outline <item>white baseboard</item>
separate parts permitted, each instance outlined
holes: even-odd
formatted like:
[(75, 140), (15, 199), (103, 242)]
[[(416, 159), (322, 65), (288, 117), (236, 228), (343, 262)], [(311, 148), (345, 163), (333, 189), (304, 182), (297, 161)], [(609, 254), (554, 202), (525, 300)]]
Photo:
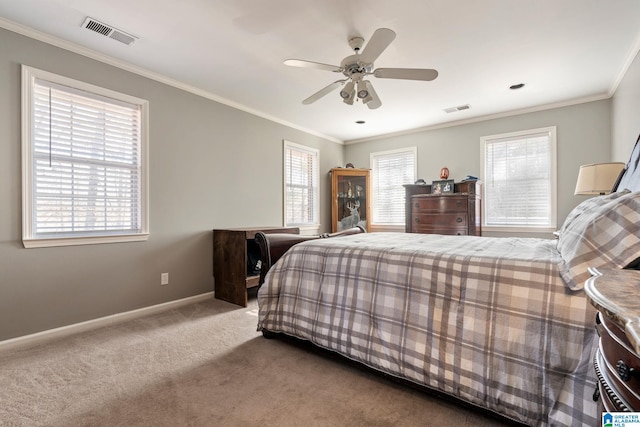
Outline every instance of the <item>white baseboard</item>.
[(138, 309), (107, 316), (87, 321), (48, 330), (36, 333), (0, 341), (0, 351), (30, 345), (39, 344), (51, 340), (66, 337), (75, 334), (122, 322), (165, 311), (201, 301), (207, 300), (213, 297), (213, 291), (202, 294)]

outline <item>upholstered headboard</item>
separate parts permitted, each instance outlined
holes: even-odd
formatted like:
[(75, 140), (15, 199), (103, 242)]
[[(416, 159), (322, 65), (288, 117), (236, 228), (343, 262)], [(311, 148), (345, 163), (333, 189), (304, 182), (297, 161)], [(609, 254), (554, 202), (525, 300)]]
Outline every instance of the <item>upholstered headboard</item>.
[(634, 146), (630, 159), (618, 178), (612, 189), (613, 192), (620, 190), (628, 189), (631, 191), (640, 191), (640, 134)]

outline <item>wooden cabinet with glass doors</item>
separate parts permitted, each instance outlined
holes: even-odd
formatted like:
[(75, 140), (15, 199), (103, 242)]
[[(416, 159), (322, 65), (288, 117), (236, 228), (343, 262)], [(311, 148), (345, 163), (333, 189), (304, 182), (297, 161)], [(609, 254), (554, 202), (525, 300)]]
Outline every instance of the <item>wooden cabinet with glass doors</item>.
[(334, 232), (345, 230), (360, 225), (364, 227), (366, 231), (370, 231), (370, 218), (371, 178), (369, 169), (347, 168), (334, 168), (330, 170), (332, 185), (332, 224), (331, 231)]

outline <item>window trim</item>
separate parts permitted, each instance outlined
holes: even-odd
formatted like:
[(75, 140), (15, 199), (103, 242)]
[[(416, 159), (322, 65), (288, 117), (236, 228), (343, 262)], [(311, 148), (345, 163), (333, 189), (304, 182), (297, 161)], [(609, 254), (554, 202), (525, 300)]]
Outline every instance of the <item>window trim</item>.
[[(283, 227), (297, 227), (306, 232), (314, 233), (319, 229), (320, 225), (320, 175), (319, 171), (320, 165), (320, 150), (283, 139), (283, 162), (282, 166), (283, 174)], [(316, 190), (314, 196), (315, 200), (313, 214), (313, 222), (309, 223), (295, 223), (289, 224), (287, 220), (287, 177), (286, 160), (287, 150), (289, 148), (308, 153), (315, 156), (315, 167), (313, 172), (314, 176), (313, 178), (316, 183)]]
[[(482, 203), (482, 227), (484, 231), (537, 233), (546, 232), (554, 232), (557, 228), (557, 208), (558, 204), (557, 197), (557, 130), (556, 126), (545, 127), (480, 137), (480, 158), (481, 180), (485, 181), (486, 174), (485, 167), (486, 158), (485, 153), (486, 143), (495, 140), (510, 138), (516, 138), (534, 134), (549, 133), (551, 157), (550, 184), (551, 189), (550, 200), (550, 225), (546, 226), (537, 226), (533, 225), (527, 226), (519, 225), (515, 226), (501, 225), (487, 225), (486, 202)], [(482, 198), (486, 201), (486, 185), (484, 184)]]
[(376, 197), (373, 184), (375, 179), (374, 157), (399, 153), (412, 153), (414, 157), (414, 181), (418, 174), (418, 161), (417, 146), (409, 147), (370, 153), (370, 163), (369, 163), (372, 173), (372, 196), (370, 200), (371, 206), (371, 228), (379, 230), (400, 230), (404, 231), (406, 227), (405, 221), (399, 224), (389, 223), (377, 223), (373, 222), (375, 217), (375, 201)]
[[(22, 113), (21, 123), (22, 139), (21, 143), (22, 159), (22, 237), (24, 248), (30, 248), (67, 246), (142, 241), (148, 240), (149, 234), (149, 210), (148, 123), (148, 101), (87, 83), (24, 65), (22, 67), (21, 103)], [(32, 134), (33, 114), (33, 85), (36, 79), (44, 80), (103, 96), (139, 105), (141, 109), (140, 120), (141, 133), (140, 144), (140, 173), (140, 200), (141, 232), (132, 234), (128, 233), (124, 234), (104, 232), (99, 234), (91, 233), (81, 236), (34, 237), (33, 222), (33, 154)]]

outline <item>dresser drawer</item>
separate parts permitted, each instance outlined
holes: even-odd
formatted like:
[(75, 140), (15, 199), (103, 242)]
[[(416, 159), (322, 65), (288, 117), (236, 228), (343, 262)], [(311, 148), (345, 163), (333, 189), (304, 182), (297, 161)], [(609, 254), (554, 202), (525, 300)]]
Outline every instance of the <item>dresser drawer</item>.
[(455, 213), (433, 214), (417, 213), (413, 215), (413, 227), (430, 227), (432, 228), (437, 227), (458, 228), (458, 227), (467, 229), (467, 216), (466, 212), (461, 213)]
[(640, 359), (632, 349), (625, 336), (619, 336), (622, 332), (618, 326), (604, 316), (601, 316), (601, 325), (599, 329), (601, 333), (600, 342), (600, 347), (606, 367), (606, 370), (613, 384), (611, 384), (616, 391), (618, 395), (632, 407), (636, 408), (640, 407)]
[(419, 226), (413, 226), (412, 232), (415, 233), (430, 234), (453, 235), (468, 235), (468, 228), (451, 228), (441, 227)]
[(466, 212), (468, 208), (468, 198), (465, 196), (437, 196), (437, 197), (426, 195), (412, 196), (412, 213), (439, 212), (437, 213), (446, 212)]
[(630, 348), (632, 348), (632, 346), (628, 340), (624, 331), (619, 326), (602, 314), (603, 313), (598, 312), (596, 322), (599, 333), (602, 334), (604, 328), (607, 328), (604, 332), (615, 335), (617, 339)]
[(594, 366), (598, 380), (598, 388), (600, 395), (600, 412), (601, 414), (603, 409), (606, 412), (626, 412), (631, 411), (629, 404), (622, 399), (610, 385), (614, 383), (610, 376), (610, 372), (606, 366), (606, 363), (600, 349), (598, 349), (594, 359)]
[(602, 406), (602, 409), (606, 412), (621, 412), (627, 407), (619, 403), (616, 404), (616, 402), (620, 402), (619, 400), (615, 400), (612, 396), (607, 393), (607, 390), (602, 383), (598, 384)]

